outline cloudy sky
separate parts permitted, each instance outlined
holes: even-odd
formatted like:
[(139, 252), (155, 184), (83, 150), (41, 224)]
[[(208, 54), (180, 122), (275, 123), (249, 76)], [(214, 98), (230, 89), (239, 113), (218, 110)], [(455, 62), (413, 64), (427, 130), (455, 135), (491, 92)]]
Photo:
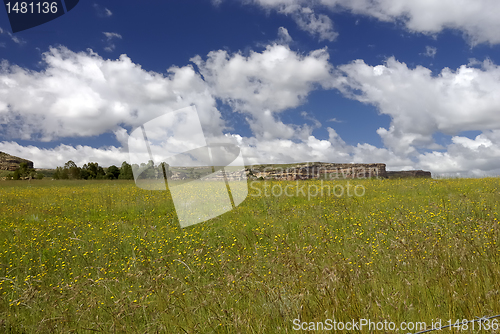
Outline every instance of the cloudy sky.
[(433, 1), (411, 0), (179, 0), (147, 2), (146, 1), (81, 1), (72, 11), (46, 24), (13, 34), (4, 8), (0, 8), (0, 151), (33, 160), (37, 168), (53, 168), (73, 159), (79, 166), (91, 161), (107, 166), (129, 160), (127, 145), (129, 134), (140, 125), (168, 112), (192, 105), (196, 106), (204, 131), (234, 136), (241, 145), (247, 164), (314, 161), (335, 162), (384, 162), (390, 170), (421, 169), (444, 175), (500, 175), (500, 64), (500, 2), (496, 0), (447, 0)]

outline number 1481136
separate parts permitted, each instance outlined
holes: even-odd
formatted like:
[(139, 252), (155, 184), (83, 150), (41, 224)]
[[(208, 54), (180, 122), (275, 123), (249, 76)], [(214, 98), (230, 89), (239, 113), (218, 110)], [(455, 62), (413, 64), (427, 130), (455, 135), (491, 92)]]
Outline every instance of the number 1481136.
[(6, 5), (8, 14), (12, 13), (16, 13), (27, 14), (27, 13), (34, 14), (46, 14), (50, 13), (55, 14), (58, 10), (58, 2), (39, 2), (35, 3), (31, 2), (7, 2)]

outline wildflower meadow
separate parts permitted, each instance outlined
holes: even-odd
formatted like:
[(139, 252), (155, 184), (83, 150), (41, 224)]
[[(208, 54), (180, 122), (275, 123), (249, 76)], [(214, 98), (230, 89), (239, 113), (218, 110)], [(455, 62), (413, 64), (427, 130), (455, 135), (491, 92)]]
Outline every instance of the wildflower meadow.
[[(423, 321), (429, 323), (436, 319), (473, 319), (477, 317), (500, 314), (500, 219), (499, 214), (500, 178), (475, 179), (369, 179), (350, 180), (352, 184), (364, 187), (362, 195), (351, 196), (322, 193), (304, 195), (293, 188), (302, 185), (321, 185), (319, 180), (291, 181), (252, 181), (247, 199), (233, 210), (209, 221), (181, 229), (168, 191), (145, 191), (126, 180), (41, 180), (0, 182), (0, 333), (293, 333), (295, 321), (309, 324), (331, 319), (346, 321), (363, 318), (375, 321)], [(344, 185), (346, 180), (323, 181)], [(276, 190), (267, 197), (264, 187)], [(289, 196), (275, 187), (287, 189)], [(458, 328), (449, 332), (464, 333)]]

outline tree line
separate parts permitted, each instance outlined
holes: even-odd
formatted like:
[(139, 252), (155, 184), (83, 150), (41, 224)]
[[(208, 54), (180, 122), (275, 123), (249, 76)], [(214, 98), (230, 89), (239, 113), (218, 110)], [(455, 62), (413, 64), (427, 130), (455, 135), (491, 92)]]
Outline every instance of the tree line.
[(64, 166), (55, 168), (57, 169), (52, 176), (52, 178), (57, 179), (127, 179), (134, 179), (132, 168), (132, 166), (125, 161), (122, 164), (120, 168), (114, 165), (110, 166), (106, 170), (96, 162), (90, 162), (79, 168), (72, 160), (66, 162)]
[(87, 180), (98, 179), (121, 179), (130, 180), (134, 179), (134, 174), (133, 170), (140, 171), (139, 178), (157, 179), (172, 175), (172, 171), (167, 163), (161, 163), (156, 167), (151, 159), (148, 163), (135, 164), (131, 165), (124, 161), (120, 167), (113, 165), (105, 169), (96, 162), (90, 162), (85, 164), (81, 167), (77, 166), (76, 163), (71, 160), (56, 168), (52, 175), (46, 173), (48, 171), (37, 172), (32, 168), (28, 168), (27, 164), (23, 162), (17, 170), (9, 174), (6, 178), (15, 180), (24, 179), (42, 179), (45, 175), (54, 179), (83, 179)]

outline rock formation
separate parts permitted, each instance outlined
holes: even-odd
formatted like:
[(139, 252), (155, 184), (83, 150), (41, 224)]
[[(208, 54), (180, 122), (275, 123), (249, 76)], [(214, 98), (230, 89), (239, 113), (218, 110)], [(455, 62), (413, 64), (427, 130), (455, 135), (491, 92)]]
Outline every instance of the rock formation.
[[(318, 162), (316, 163), (306, 163), (283, 165), (257, 165), (226, 172), (226, 179), (229, 181), (240, 180), (244, 179), (245, 174), (249, 180), (303, 180), (314, 179), (331, 180), (342, 179), (389, 178), (405, 178), (409, 177), (418, 178), (422, 177), (427, 178), (431, 178), (431, 172), (419, 170), (405, 171), (386, 171), (386, 165), (382, 163), (326, 163)], [(195, 167), (190, 169), (181, 167), (173, 173), (171, 180), (197, 179), (199, 176), (191, 176), (192, 171), (197, 171), (196, 173), (207, 175), (211, 173), (206, 170), (206, 167)], [(223, 173), (219, 173), (208, 176), (205, 180), (224, 180)]]
[(328, 179), (367, 178), (387, 178), (386, 165), (379, 163), (366, 164), (358, 163), (320, 163), (314, 163), (298, 164), (295, 166), (282, 167), (278, 165), (260, 166), (247, 168), (247, 173), (250, 179), (259, 179), (292, 180), (319, 179)]
[(14, 171), (20, 168), (20, 164), (25, 161), (30, 169), (34, 167), (33, 162), (28, 160), (13, 156), (3, 152), (0, 152), (0, 170), (3, 170)]
[(293, 165), (269, 165), (253, 166), (246, 169), (247, 175), (249, 179), (295, 180), (318, 179), (323, 179), (330, 180), (341, 179), (386, 178), (431, 178), (431, 172), (419, 170), (401, 171), (386, 171), (386, 165), (382, 163), (325, 163), (320, 162), (316, 163), (309, 163)]

